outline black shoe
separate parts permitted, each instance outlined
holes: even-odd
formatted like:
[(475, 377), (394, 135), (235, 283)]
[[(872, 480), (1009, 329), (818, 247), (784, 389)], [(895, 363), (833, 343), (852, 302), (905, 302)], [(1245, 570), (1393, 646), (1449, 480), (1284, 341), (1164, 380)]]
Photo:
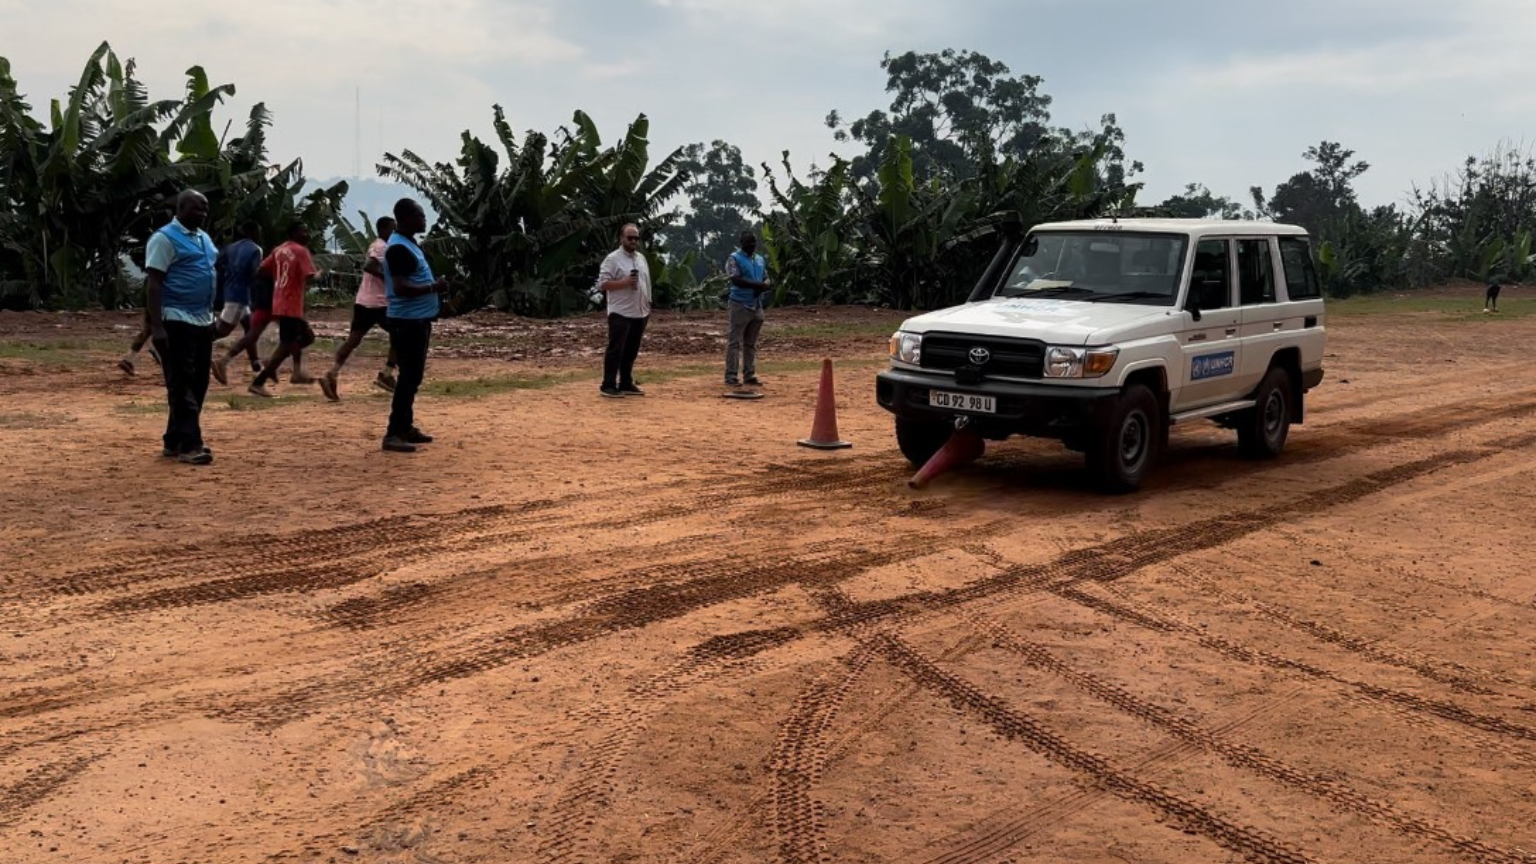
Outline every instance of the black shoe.
[(625, 395), (623, 391), (616, 387), (608, 386), (601, 386), (600, 393), (603, 397), (614, 398), (621, 398)]
[(630, 383), (630, 384), (622, 385), (617, 389), (625, 396), (644, 396), (645, 392), (637, 385)]
[(417, 451), (417, 447), (412, 443), (401, 436), (397, 435), (388, 435), (383, 439), (382, 448), (385, 451), (407, 453), (413, 453)]
[(724, 381), (726, 387), (736, 388), (741, 386), (741, 381), (734, 379), (729, 379), (729, 378)]
[(161, 454), (162, 458), (176, 458), (180, 455), (178, 451), (168, 446), (163, 446)]
[(430, 443), (434, 440), (432, 436), (423, 432), (415, 427), (413, 427), (402, 435), (398, 437), (410, 444), (425, 444)]
[(184, 452), (177, 457), (178, 461), (184, 464), (195, 465), (207, 465), (213, 463), (213, 454), (209, 448), (204, 447), (199, 450)]
[(763, 382), (755, 376), (753, 376), (745, 379), (744, 383), (749, 386), (754, 386), (759, 387), (764, 386)]

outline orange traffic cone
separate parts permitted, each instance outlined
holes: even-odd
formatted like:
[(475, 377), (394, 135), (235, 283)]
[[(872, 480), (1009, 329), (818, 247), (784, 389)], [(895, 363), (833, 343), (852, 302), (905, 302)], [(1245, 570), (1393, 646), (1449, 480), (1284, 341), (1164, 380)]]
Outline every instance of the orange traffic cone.
[(827, 357), (823, 362), (823, 366), (813, 424), (810, 437), (796, 442), (802, 446), (827, 450), (849, 448), (852, 444), (839, 439), (837, 427), (833, 383), (832, 362)]
[(961, 429), (953, 432), (946, 442), (922, 467), (909, 481), (908, 485), (914, 489), (923, 487), (932, 478), (952, 469), (973, 462), (983, 454), (985, 447), (985, 440), (970, 430)]

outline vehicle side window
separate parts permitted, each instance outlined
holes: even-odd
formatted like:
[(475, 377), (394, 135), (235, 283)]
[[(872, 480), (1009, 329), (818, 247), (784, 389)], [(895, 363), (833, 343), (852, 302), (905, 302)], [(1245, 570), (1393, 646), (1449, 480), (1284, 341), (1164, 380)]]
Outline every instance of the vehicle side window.
[(1221, 309), (1230, 306), (1230, 263), (1227, 240), (1203, 240), (1197, 245), (1189, 290), (1197, 300), (1201, 310)]
[(1308, 240), (1301, 237), (1281, 237), (1279, 241), (1281, 258), (1284, 270), (1289, 300), (1313, 299), (1322, 296), (1318, 280), (1313, 264)]
[(1246, 306), (1276, 302), (1274, 277), (1269, 238), (1256, 238), (1237, 241), (1241, 305)]

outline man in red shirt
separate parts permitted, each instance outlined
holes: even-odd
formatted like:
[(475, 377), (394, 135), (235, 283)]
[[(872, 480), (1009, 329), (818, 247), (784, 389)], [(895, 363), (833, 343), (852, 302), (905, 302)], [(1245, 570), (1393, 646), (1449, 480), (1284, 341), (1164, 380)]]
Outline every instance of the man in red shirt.
[(318, 271), (308, 248), (309, 230), (302, 222), (294, 222), (288, 229), (286, 242), (279, 246), (262, 261), (259, 272), (272, 278), (274, 283), (272, 314), (279, 328), (279, 344), (261, 372), (253, 381), (247, 391), (253, 395), (269, 398), (273, 395), (264, 382), (276, 379), (276, 370), (285, 358), (292, 357), (294, 366), (290, 381), (296, 384), (309, 384), (316, 380), (302, 373), (302, 350), (314, 342), (315, 336), (304, 317), (304, 299), (308, 283), (317, 277)]

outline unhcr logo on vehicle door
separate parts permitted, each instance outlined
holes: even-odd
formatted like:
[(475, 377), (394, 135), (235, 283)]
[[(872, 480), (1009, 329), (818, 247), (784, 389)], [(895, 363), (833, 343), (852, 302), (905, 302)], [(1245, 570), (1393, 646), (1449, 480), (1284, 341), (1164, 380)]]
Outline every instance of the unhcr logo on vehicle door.
[(1191, 362), (1191, 380), (1198, 380), (1229, 375), (1233, 374), (1235, 370), (1235, 352), (1228, 351), (1219, 353), (1195, 356)]

